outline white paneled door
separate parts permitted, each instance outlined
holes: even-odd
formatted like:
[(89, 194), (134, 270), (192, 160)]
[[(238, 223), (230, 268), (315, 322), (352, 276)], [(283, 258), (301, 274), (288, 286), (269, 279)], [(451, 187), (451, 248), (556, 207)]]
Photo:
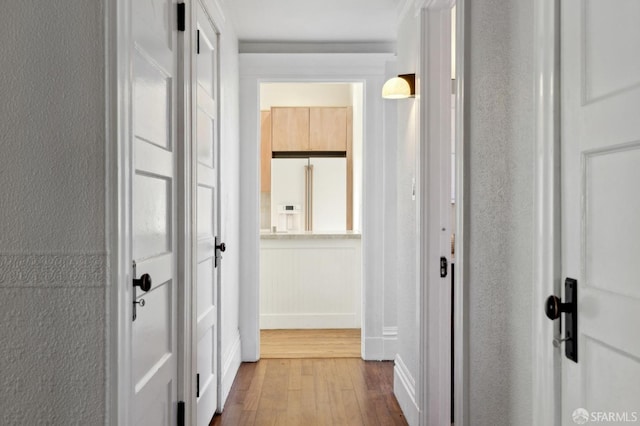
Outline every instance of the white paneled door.
[(177, 216), (176, 195), (176, 166), (177, 32), (175, 27), (176, 5), (170, 0), (137, 0), (132, 2), (132, 102), (133, 106), (132, 119), (133, 168), (132, 185), (132, 252), (137, 278), (148, 273), (153, 283), (149, 292), (136, 287), (136, 301), (141, 302), (135, 308), (137, 314), (132, 326), (132, 383), (131, 420), (134, 425), (175, 425), (177, 413), (177, 295), (176, 220)]
[(561, 5), (561, 74), (562, 242), (563, 276), (577, 279), (578, 295), (577, 363), (568, 359), (562, 346), (562, 425), (571, 425), (597, 421), (615, 424), (640, 421), (640, 236), (640, 24), (640, 0), (562, 0)]
[(218, 319), (217, 298), (219, 293), (216, 264), (216, 236), (218, 228), (218, 142), (219, 138), (218, 107), (218, 55), (217, 34), (199, 2), (194, 2), (196, 6), (196, 26), (195, 109), (195, 144), (197, 153), (196, 176), (197, 187), (196, 192), (197, 216), (196, 224), (197, 244), (196, 251), (197, 273), (196, 291), (197, 319), (196, 333), (197, 357), (197, 426), (207, 426), (217, 409), (218, 389), (218, 361), (217, 354), (218, 336), (217, 329)]

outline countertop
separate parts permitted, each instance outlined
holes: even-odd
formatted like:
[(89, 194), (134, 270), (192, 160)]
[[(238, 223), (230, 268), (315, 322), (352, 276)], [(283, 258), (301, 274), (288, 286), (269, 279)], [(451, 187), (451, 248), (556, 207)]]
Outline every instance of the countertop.
[(261, 231), (260, 236), (261, 239), (279, 240), (296, 239), (360, 239), (362, 235), (358, 232), (352, 231), (337, 231), (333, 232), (313, 231), (285, 232), (278, 232), (274, 233), (270, 231)]

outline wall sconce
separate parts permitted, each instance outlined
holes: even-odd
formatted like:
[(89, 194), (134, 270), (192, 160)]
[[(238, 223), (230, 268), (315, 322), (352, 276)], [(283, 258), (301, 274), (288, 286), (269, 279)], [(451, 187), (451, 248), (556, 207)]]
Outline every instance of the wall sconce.
[(415, 74), (401, 74), (386, 81), (382, 89), (382, 97), (386, 99), (400, 99), (404, 98), (415, 97)]

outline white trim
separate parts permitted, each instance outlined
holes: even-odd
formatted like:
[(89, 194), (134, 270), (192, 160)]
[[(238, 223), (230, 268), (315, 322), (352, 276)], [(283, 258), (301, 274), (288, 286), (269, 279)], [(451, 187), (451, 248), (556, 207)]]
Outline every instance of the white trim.
[(544, 303), (549, 294), (560, 294), (561, 271), (560, 266), (560, 218), (559, 121), (559, 15), (559, 0), (534, 2), (534, 37), (535, 67), (536, 138), (534, 208), (535, 214), (533, 250), (534, 254), (534, 282), (532, 308), (533, 339), (532, 392), (534, 396), (532, 410), (533, 415), (532, 424), (561, 425), (560, 394), (561, 361), (560, 352), (554, 349), (551, 343), (555, 334), (559, 334), (558, 326), (547, 319), (544, 313)]
[(112, 277), (112, 284), (115, 288), (116, 299), (111, 308), (111, 313), (116, 316), (117, 327), (116, 334), (117, 346), (114, 350), (117, 358), (117, 380), (112, 391), (117, 393), (114, 419), (118, 425), (126, 426), (130, 424), (132, 392), (131, 351), (131, 332), (132, 298), (130, 286), (121, 285), (121, 283), (131, 282), (130, 268), (131, 248), (130, 188), (132, 164), (131, 145), (131, 60), (130, 56), (131, 46), (131, 12), (129, 0), (115, 0), (115, 30), (111, 37), (115, 38), (116, 72), (117, 97), (115, 101), (117, 110), (116, 115), (117, 155), (112, 167), (117, 167), (114, 185), (117, 189), (117, 201), (114, 221), (117, 216), (117, 227), (113, 232), (117, 241), (113, 243), (111, 256), (114, 260), (112, 267), (115, 272)]
[(222, 378), (221, 382), (220, 399), (221, 402), (218, 407), (218, 412), (222, 411), (224, 407), (224, 402), (226, 401), (231, 389), (232, 385), (242, 361), (241, 356), (241, 340), (239, 332), (237, 332), (233, 343), (229, 351), (225, 356), (222, 362), (223, 367), (221, 376)]
[(467, 50), (466, 36), (469, 25), (469, 20), (466, 13), (467, 0), (456, 0), (456, 117), (455, 121), (456, 153), (455, 165), (456, 169), (455, 183), (456, 203), (455, 273), (454, 286), (454, 366), (454, 421), (457, 426), (467, 426), (471, 423), (469, 416), (469, 337), (468, 314), (469, 306), (466, 279), (468, 267), (466, 263), (466, 252), (468, 245), (468, 239), (465, 225), (468, 221), (466, 202), (468, 195), (466, 191), (468, 184), (467, 163), (464, 158), (468, 155), (465, 148), (468, 137), (467, 133), (469, 118), (468, 110), (469, 106), (466, 101)]
[(415, 379), (411, 376), (410, 372), (398, 354), (395, 359), (394, 374), (394, 387), (393, 391), (407, 422), (411, 426), (418, 425), (420, 415), (420, 411), (416, 403), (415, 384)]
[(391, 327), (383, 327), (383, 337), (389, 339), (393, 338), (397, 338), (398, 332), (398, 328), (397, 326), (393, 326)]
[(364, 83), (364, 136), (367, 142), (363, 151), (363, 210), (368, 212), (363, 219), (362, 255), (363, 335), (362, 343), (365, 359), (371, 359), (367, 345), (371, 338), (382, 338), (381, 314), (384, 301), (379, 295), (383, 293), (384, 284), (381, 271), (384, 260), (379, 248), (382, 244), (382, 236), (378, 230), (383, 228), (382, 199), (374, 196), (383, 184), (380, 171), (384, 164), (382, 144), (384, 131), (382, 126), (384, 106), (379, 92), (385, 80), (385, 64), (395, 58), (389, 54), (240, 54), (240, 102), (243, 120), (240, 127), (241, 180), (240, 185), (240, 241), (246, 268), (241, 268), (240, 275), (241, 290), (240, 325), (242, 344), (242, 360), (255, 361), (259, 359), (260, 338), (259, 333), (259, 170), (259, 83), (264, 82), (331, 82)]
[(397, 349), (398, 345), (398, 326), (394, 327), (383, 327), (382, 348), (382, 360), (394, 360), (395, 357), (398, 351)]
[(179, 111), (182, 121), (178, 125), (178, 138), (182, 132), (183, 139), (180, 151), (183, 156), (183, 170), (181, 174), (184, 185), (181, 201), (185, 209), (182, 216), (183, 221), (180, 236), (181, 248), (185, 257), (178, 259), (185, 281), (183, 299), (178, 298), (185, 308), (184, 314), (182, 318), (184, 327), (181, 342), (183, 348), (181, 353), (182, 357), (178, 367), (182, 369), (181, 392), (182, 399), (185, 403), (185, 424), (195, 424), (197, 419), (197, 408), (194, 378), (197, 372), (197, 309), (191, 308), (197, 306), (196, 293), (192, 282), (197, 275), (197, 266), (195, 256), (197, 245), (194, 231), (197, 218), (196, 197), (197, 193), (196, 182), (197, 161), (194, 154), (193, 145), (195, 131), (195, 122), (192, 115), (195, 110), (195, 98), (194, 91), (195, 71), (193, 50), (194, 42), (194, 26), (196, 14), (196, 9), (191, 1), (185, 4), (185, 32), (178, 32), (179, 57), (178, 66), (181, 70), (182, 84), (181, 88), (182, 102), (179, 106)]
[(444, 257), (451, 263), (451, 57), (451, 10), (447, 2), (429, 2), (430, 8), (423, 9), (420, 19), (421, 38), (419, 85), (420, 105), (419, 204), (419, 249), (420, 357), (418, 397), (421, 425), (446, 425), (451, 421), (451, 276), (440, 277), (440, 258)]

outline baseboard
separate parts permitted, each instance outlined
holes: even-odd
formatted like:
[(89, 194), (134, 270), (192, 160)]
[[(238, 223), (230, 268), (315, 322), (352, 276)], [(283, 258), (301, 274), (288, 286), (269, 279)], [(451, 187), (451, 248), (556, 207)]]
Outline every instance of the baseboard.
[(227, 354), (223, 359), (222, 366), (223, 371), (222, 376), (221, 402), (219, 408), (220, 412), (223, 408), (228, 396), (241, 363), (241, 341), (239, 333), (238, 333), (235, 338), (234, 342)]
[(334, 328), (360, 328), (360, 321), (359, 316), (354, 313), (341, 314), (323, 313), (318, 314), (264, 314), (260, 315), (260, 329), (311, 329)]
[(364, 337), (364, 348), (363, 359), (369, 361), (394, 361), (397, 351), (397, 327), (388, 327), (383, 332), (383, 337)]
[(399, 355), (397, 355), (395, 360), (394, 373), (394, 393), (399, 404), (407, 421), (410, 426), (418, 425), (419, 419), (419, 409), (416, 403), (415, 384), (415, 380), (409, 371)]
[(394, 360), (396, 356), (397, 352), (398, 332), (398, 327), (384, 327), (383, 332), (383, 360)]

